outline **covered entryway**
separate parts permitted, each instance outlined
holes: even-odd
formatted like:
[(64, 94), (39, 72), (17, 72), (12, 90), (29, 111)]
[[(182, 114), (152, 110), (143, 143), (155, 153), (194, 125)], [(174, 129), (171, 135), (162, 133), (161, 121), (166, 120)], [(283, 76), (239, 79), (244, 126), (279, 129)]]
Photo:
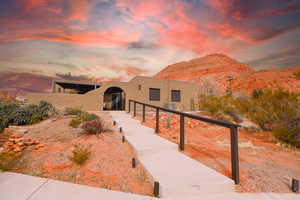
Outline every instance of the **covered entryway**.
[(106, 110), (125, 110), (125, 93), (121, 88), (117, 87), (111, 87), (107, 89), (104, 94), (104, 101), (103, 109)]

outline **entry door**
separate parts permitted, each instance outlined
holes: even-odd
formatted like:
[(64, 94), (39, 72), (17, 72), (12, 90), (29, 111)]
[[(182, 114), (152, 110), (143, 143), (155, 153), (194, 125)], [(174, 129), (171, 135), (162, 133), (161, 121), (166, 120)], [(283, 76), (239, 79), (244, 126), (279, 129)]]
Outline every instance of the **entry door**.
[(114, 93), (116, 94), (112, 94), (112, 110), (121, 110), (122, 108), (122, 97), (121, 99), (122, 95), (119, 93)]

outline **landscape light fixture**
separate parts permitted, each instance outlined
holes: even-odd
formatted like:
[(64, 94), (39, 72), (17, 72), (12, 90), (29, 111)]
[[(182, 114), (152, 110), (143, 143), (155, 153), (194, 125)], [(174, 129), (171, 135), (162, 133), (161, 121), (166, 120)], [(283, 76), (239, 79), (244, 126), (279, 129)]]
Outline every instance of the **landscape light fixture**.
[(157, 197), (159, 196), (159, 182), (155, 181), (154, 183), (154, 187), (153, 194), (156, 198)]
[(135, 158), (132, 158), (132, 168), (135, 168), (136, 166), (136, 162)]
[(293, 179), (292, 180), (292, 191), (296, 193), (299, 192), (299, 180)]

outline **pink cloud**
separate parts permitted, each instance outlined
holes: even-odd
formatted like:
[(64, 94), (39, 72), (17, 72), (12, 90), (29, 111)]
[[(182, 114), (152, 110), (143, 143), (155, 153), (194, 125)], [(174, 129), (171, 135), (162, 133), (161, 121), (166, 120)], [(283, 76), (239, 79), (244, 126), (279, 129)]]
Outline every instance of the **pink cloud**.
[(121, 0), (117, 1), (116, 6), (118, 8), (123, 8), (125, 7), (130, 9), (132, 15), (130, 20), (127, 20), (132, 23), (139, 21), (142, 21), (149, 17), (159, 16), (165, 10), (169, 8), (172, 3), (170, 1), (166, 0), (156, 0), (148, 1), (130, 0)]

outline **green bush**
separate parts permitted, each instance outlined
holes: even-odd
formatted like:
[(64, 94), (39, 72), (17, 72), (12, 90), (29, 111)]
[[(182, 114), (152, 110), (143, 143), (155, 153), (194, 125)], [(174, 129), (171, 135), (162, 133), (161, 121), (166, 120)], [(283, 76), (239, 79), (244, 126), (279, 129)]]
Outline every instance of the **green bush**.
[(239, 114), (235, 108), (233, 103), (234, 99), (232, 97), (228, 96), (224, 96), (220, 97), (212, 95), (199, 95), (199, 101), (198, 105), (200, 110), (204, 111), (211, 115), (214, 118), (219, 120), (230, 121), (234, 121), (238, 122), (240, 121), (239, 116)]
[(65, 111), (66, 114), (69, 115), (78, 115), (79, 116), (82, 112), (82, 110), (78, 108), (66, 108)]
[(69, 124), (69, 126), (73, 127), (74, 128), (78, 128), (81, 123), (81, 120), (78, 118), (74, 118), (76, 119), (72, 119)]
[(282, 142), (294, 145), (299, 147), (300, 128), (300, 94), (287, 91), (280, 89), (273, 90), (263, 89), (254, 89), (251, 96), (252, 97), (236, 98), (225, 96), (220, 97), (209, 95), (199, 95), (199, 106), (200, 110), (205, 111), (210, 114), (213, 118), (221, 120), (238, 122), (240, 116), (242, 115), (258, 125), (264, 130), (269, 130), (273, 132), (275, 138)]
[(88, 121), (83, 124), (82, 127), (82, 129), (86, 132), (84, 133), (91, 134), (99, 134), (103, 132), (104, 130), (104, 125), (102, 121), (100, 120), (91, 120), (93, 121)]
[(89, 145), (90, 146), (85, 146), (81, 144), (75, 144), (72, 153), (69, 157), (69, 159), (75, 163), (75, 164), (80, 165), (84, 164), (89, 158), (91, 154), (91, 150), (90, 152), (91, 146)]
[(294, 146), (298, 148), (300, 148), (300, 126), (298, 126), (296, 127), (291, 128), (287, 127), (278, 127), (273, 130), (273, 134), (275, 138), (284, 143), (293, 145)]
[(57, 113), (54, 107), (50, 104), (44, 101), (42, 101), (37, 105), (26, 105), (22, 106), (18, 104), (14, 103), (0, 103), (0, 133), (6, 127), (10, 124), (15, 125), (26, 125), (36, 123), (43, 120), (47, 119), (51, 116)]
[(289, 127), (293, 127), (299, 123), (300, 117), (300, 108), (299, 99), (300, 95), (292, 92), (282, 90), (280, 89), (275, 90), (264, 90), (261, 95), (257, 98), (251, 98), (248, 111), (245, 113), (251, 120), (259, 125), (265, 130), (272, 130), (276, 127), (281, 126)]

